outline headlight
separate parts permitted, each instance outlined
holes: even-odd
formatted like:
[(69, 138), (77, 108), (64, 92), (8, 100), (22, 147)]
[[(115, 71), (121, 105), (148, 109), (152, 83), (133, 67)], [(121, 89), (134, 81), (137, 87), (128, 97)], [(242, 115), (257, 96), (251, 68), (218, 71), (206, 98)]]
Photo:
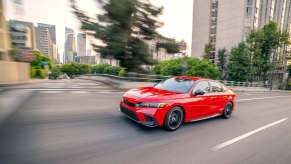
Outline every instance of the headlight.
[(136, 104), (136, 107), (153, 108), (162, 108), (166, 106), (168, 104), (164, 103), (155, 103), (144, 102)]

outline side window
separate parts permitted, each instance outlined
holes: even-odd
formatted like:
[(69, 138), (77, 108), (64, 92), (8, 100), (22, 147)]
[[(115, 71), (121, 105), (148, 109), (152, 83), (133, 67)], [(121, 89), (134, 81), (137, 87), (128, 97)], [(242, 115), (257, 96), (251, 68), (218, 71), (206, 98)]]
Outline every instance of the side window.
[(212, 93), (213, 92), (224, 92), (224, 90), (221, 84), (220, 83), (211, 81), (210, 84)]
[(201, 90), (205, 92), (206, 93), (208, 93), (210, 91), (210, 87), (208, 82), (206, 81), (202, 81), (198, 83), (195, 87), (194, 92), (198, 90)]

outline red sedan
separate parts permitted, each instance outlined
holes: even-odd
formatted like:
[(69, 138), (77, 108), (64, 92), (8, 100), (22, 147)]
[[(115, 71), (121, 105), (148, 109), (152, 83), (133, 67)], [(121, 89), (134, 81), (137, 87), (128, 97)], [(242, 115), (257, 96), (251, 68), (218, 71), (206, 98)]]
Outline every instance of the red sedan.
[(178, 129), (183, 122), (190, 122), (214, 117), (221, 116), (226, 119), (230, 118), (236, 104), (236, 94), (219, 82), (212, 80), (195, 77), (185, 76), (178, 76), (166, 80), (159, 83), (153, 87), (144, 87), (130, 90), (123, 95), (123, 99), (120, 104), (120, 111), (131, 119), (139, 123), (149, 127), (160, 126), (171, 131)]

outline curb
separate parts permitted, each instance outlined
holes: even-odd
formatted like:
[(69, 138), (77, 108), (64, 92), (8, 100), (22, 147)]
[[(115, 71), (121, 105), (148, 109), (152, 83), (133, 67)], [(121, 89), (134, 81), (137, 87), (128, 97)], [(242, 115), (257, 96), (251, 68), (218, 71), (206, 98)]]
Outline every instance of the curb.
[(43, 79), (45, 80), (35, 80), (27, 81), (16, 83), (0, 83), (0, 87), (8, 87), (15, 86), (26, 85), (40, 83), (48, 82), (50, 80), (46, 79)]

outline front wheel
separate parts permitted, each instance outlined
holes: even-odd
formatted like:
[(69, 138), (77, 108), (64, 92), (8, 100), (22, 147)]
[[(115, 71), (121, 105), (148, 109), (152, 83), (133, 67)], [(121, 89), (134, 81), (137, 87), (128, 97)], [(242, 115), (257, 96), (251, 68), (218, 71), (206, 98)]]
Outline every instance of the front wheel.
[(184, 114), (181, 108), (179, 107), (175, 107), (173, 108), (167, 113), (164, 123), (164, 128), (169, 131), (173, 131), (178, 129), (182, 124), (183, 122)]
[(232, 118), (231, 117), (233, 110), (233, 105), (230, 101), (229, 104), (228, 102), (224, 109), (222, 117), (226, 119)]

